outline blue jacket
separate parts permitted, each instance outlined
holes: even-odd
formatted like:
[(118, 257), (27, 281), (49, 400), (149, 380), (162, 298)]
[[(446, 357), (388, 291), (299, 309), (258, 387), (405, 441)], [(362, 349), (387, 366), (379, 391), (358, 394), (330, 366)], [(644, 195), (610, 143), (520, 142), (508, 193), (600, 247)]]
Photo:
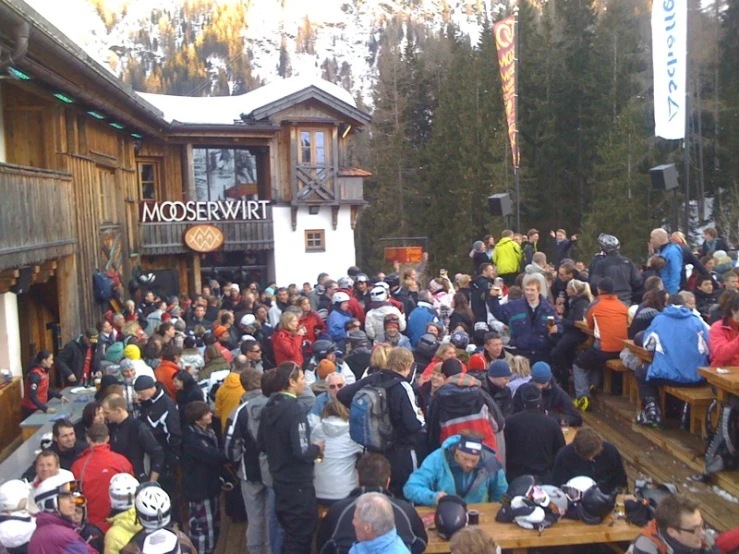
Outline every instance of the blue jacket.
[(327, 392), (323, 392), (316, 396), (314, 404), (309, 413), (310, 414), (320, 417), (322, 412), (324, 408), (328, 403), (331, 400)]
[(492, 308), (494, 317), (499, 321), (509, 326), (511, 338), (510, 344), (523, 351), (522, 356), (529, 352), (548, 354), (555, 344), (555, 340), (549, 333), (547, 322), (548, 317), (553, 316), (558, 329), (558, 333), (561, 333), (562, 327), (561, 319), (550, 302), (540, 295), (540, 303), (535, 312), (533, 321), (529, 314), (529, 306), (527, 300), (523, 298), (501, 305), (497, 297), (493, 297)]
[(416, 308), (409, 315), (407, 323), (407, 333), (410, 339), (411, 345), (415, 348), (421, 337), (425, 332), (426, 327), (429, 323), (434, 322), (438, 323), (439, 319), (435, 311), (431, 305), (426, 302), (419, 301)]
[(360, 542), (355, 543), (349, 551), (349, 554), (410, 554), (410, 550), (406, 546), (400, 537), (394, 527), (391, 531), (370, 541)]
[(348, 312), (344, 312), (337, 307), (334, 307), (327, 319), (328, 332), (331, 338), (335, 342), (346, 340), (346, 329), (345, 327), (346, 323), (352, 319), (352, 315)]
[[(408, 500), (417, 504), (435, 507), (437, 494), (442, 491), (450, 495), (462, 496), (456, 487), (451, 465), (457, 465), (453, 462), (455, 446), (461, 439), (461, 435), (453, 435), (443, 442), (442, 447), (432, 452), (423, 462), (420, 468), (412, 473), (403, 489), (403, 493)], [(508, 486), (504, 471), (493, 449), (483, 444), (483, 453), (477, 468), (474, 480), (469, 486), (467, 494), (462, 497), (467, 504), (489, 502), (499, 502), (503, 493), (507, 490)]]
[(681, 383), (692, 384), (703, 381), (696, 370), (700, 367), (709, 365), (708, 336), (703, 321), (684, 306), (674, 306), (670, 305), (654, 318), (644, 335), (644, 345), (645, 349), (654, 351), (654, 357), (647, 374), (647, 380), (656, 379), (665, 379)]
[(669, 243), (661, 247), (659, 253), (666, 261), (665, 266), (659, 271), (659, 275), (663, 282), (665, 290), (671, 294), (677, 294), (680, 289), (681, 276), (683, 265), (683, 255), (680, 246), (670, 241)]

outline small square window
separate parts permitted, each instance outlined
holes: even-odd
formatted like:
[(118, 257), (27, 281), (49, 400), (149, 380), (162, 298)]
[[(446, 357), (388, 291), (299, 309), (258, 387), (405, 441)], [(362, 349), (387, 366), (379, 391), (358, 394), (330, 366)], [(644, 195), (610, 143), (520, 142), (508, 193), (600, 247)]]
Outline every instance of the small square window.
[(305, 252), (325, 252), (325, 230), (305, 230)]

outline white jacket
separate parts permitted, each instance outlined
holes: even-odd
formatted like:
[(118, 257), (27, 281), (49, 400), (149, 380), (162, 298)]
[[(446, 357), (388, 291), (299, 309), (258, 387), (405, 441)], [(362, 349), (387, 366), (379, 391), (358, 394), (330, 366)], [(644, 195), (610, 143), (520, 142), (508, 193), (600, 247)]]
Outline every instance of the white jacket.
[(396, 307), (388, 303), (387, 305), (383, 305), (373, 309), (369, 310), (366, 316), (365, 323), (365, 330), (368, 338), (374, 342), (379, 343), (384, 342), (384, 318), (388, 315), (393, 314), (398, 315), (400, 331), (405, 331), (406, 327), (406, 322), (405, 315)]
[(276, 301), (275, 301), (268, 311), (268, 321), (271, 326), (276, 329), (279, 323), (282, 314), (282, 310), (279, 307)]
[(0, 517), (6, 517), (13, 518), (0, 522), (0, 543), (7, 548), (17, 548), (29, 543), (36, 528), (36, 522), (34, 517), (30, 515), (27, 511), (17, 511), (6, 514), (0, 514)]
[(319, 424), (311, 431), (311, 441), (326, 441), (323, 462), (315, 464), (314, 477), (314, 484), (317, 498), (327, 500), (337, 500), (346, 498), (352, 490), (358, 486), (358, 477), (356, 469), (356, 461), (363, 451), (363, 447), (351, 440), (349, 432), (349, 422), (337, 417), (333, 416), (321, 420)]

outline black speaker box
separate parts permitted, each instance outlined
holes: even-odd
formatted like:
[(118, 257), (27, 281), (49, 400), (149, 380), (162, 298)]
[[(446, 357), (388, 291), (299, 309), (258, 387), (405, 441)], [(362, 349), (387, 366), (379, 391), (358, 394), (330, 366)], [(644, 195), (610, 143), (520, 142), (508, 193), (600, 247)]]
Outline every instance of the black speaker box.
[(654, 190), (660, 190), (667, 191), (672, 190), (678, 187), (678, 175), (675, 164), (664, 164), (650, 169), (650, 174), (652, 182), (652, 186)]
[(498, 193), (488, 197), (488, 203), (491, 215), (504, 217), (512, 214), (512, 201), (508, 193)]

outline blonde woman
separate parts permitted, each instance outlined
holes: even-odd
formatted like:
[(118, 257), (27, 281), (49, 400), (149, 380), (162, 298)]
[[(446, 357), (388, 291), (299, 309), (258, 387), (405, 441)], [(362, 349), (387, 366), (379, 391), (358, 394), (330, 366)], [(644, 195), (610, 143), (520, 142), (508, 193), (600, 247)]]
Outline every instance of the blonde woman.
[(467, 526), (454, 533), (450, 542), (450, 550), (455, 554), (500, 554), (501, 551), (494, 539), (489, 535), (479, 526)]
[(277, 365), (287, 361), (291, 361), (302, 367), (304, 361), (302, 349), (302, 344), (306, 334), (306, 328), (299, 325), (299, 318), (294, 312), (284, 311), (280, 317), (278, 328), (272, 337), (275, 361)]
[[(429, 379), (434, 367), (437, 363), (442, 363), (448, 359), (457, 357), (457, 349), (452, 343), (442, 343), (439, 347), (434, 357), (431, 362), (423, 371), (420, 382), (421, 384)], [(464, 371), (466, 374), (466, 366), (464, 366)]]
[(529, 360), (523, 356), (514, 356), (510, 366), (512, 374), (506, 386), (511, 389), (511, 394), (514, 395), (519, 387), (524, 384), (529, 382), (531, 379), (531, 369)]
[(441, 371), (442, 362), (435, 363), (429, 379), (419, 387), (418, 401), (421, 408), (425, 415), (428, 416), (428, 410), (435, 394), (438, 390), (445, 383), (445, 378)]
[(570, 379), (570, 372), (578, 346), (588, 339), (588, 336), (576, 326), (576, 322), (585, 320), (585, 315), (593, 297), (588, 283), (575, 279), (568, 281), (566, 292), (568, 297), (567, 306), (562, 321), (563, 334), (560, 340), (551, 352), (552, 370), (559, 384), (566, 390)]
[(352, 440), (349, 433), (349, 412), (347, 407), (337, 400), (332, 400), (322, 409), (320, 422), (311, 430), (311, 440), (315, 442), (325, 441), (324, 459), (322, 463), (315, 465), (314, 474), (314, 483), (315, 491), (318, 502), (324, 505), (329, 505), (341, 499), (348, 497), (350, 492), (359, 485), (355, 466), (358, 458), (363, 453), (363, 447)]
[(393, 347), (386, 343), (377, 343), (372, 349), (370, 359), (369, 367), (367, 368), (362, 376), (363, 378), (369, 375), (388, 368), (388, 363), (387, 358)]

